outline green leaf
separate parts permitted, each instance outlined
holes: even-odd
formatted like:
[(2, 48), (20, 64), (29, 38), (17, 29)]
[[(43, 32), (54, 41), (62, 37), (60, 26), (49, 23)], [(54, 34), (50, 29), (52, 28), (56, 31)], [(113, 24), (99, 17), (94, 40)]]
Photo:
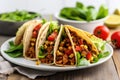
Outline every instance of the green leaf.
[(23, 54), (22, 51), (14, 51), (16, 52), (7, 53), (9, 56), (14, 58), (18, 57), (22, 57)]
[(107, 51), (105, 52), (103, 52), (99, 53), (98, 57), (99, 59), (102, 58), (109, 56), (110, 53)]
[(45, 54), (44, 53), (44, 46), (42, 46), (44, 45), (40, 46), (39, 54), (38, 56), (39, 58), (43, 58), (47, 55)]
[(10, 41), (9, 44), (10, 46), (8, 50), (4, 51), (4, 52), (10, 56), (16, 58), (14, 57), (19, 57), (23, 55), (23, 45), (22, 44), (16, 45), (14, 45), (13, 41)]
[(77, 65), (79, 65), (80, 59), (81, 56), (79, 52), (76, 52), (77, 60)]
[(15, 45), (14, 45), (13, 41), (10, 41), (9, 44), (10, 45), (9, 49), (5, 51), (6, 53), (11, 52), (18, 50), (22, 50), (23, 48), (23, 44)]
[(107, 51), (103, 53), (103, 58), (108, 56), (110, 53)]
[(86, 11), (87, 16), (87, 20), (88, 22), (91, 21), (96, 20), (97, 14), (96, 10), (93, 8), (89, 8), (87, 12)]
[(108, 9), (105, 5), (101, 5), (98, 12), (97, 17), (97, 19), (100, 19), (106, 17), (108, 14)]
[(76, 2), (76, 7), (79, 8), (83, 8), (85, 6), (80, 2)]

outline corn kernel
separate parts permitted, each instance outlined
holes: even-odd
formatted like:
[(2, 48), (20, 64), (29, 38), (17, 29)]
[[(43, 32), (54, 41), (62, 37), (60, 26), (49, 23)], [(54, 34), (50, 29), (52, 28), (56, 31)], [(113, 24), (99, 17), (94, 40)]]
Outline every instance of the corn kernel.
[(74, 56), (74, 54), (72, 52), (69, 56), (69, 58), (73, 58)]
[(36, 65), (40, 65), (41, 62), (38, 60), (36, 61)]

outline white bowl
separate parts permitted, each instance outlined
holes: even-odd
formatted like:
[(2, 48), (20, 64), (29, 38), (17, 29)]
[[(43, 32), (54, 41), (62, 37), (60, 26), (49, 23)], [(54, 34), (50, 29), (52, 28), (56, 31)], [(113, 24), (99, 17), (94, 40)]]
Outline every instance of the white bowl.
[(66, 24), (71, 25), (77, 28), (87, 31), (91, 33), (93, 33), (93, 30), (99, 25), (103, 25), (105, 20), (106, 20), (107, 17), (100, 19), (88, 22), (86, 21), (80, 21), (70, 20), (59, 17), (59, 16), (58, 12), (56, 15), (55, 13), (55, 18), (58, 20), (59, 24)]

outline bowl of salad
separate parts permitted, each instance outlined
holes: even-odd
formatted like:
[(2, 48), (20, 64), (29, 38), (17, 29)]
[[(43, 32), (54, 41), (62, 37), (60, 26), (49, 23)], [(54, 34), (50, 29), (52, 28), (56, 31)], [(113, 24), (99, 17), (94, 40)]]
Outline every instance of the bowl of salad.
[(106, 20), (106, 19), (108, 15), (108, 9), (105, 5), (101, 5), (98, 10), (93, 6), (92, 5), (86, 6), (80, 2), (76, 2), (76, 3), (75, 7), (65, 7), (60, 10), (60, 12), (55, 14), (55, 18), (57, 19), (60, 24), (67, 24), (72, 25), (78, 28), (82, 29), (91, 33), (93, 33), (93, 29), (94, 30), (96, 26), (101, 25), (103, 25), (105, 20)]
[(27, 11), (25, 10), (17, 10), (10, 12), (0, 13), (0, 35), (14, 36), (16, 33), (16, 32), (21, 25), (25, 22), (29, 20), (31, 20), (36, 19), (41, 17), (39, 13)]

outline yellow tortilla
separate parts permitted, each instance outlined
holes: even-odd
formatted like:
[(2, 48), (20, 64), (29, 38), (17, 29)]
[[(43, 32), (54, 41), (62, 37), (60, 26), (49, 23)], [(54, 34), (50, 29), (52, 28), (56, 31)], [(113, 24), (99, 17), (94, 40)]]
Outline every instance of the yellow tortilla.
[(63, 25), (68, 28), (69, 31), (76, 32), (76, 33), (80, 38), (84, 39), (87, 43), (91, 45), (92, 51), (93, 51), (97, 52), (94, 54), (98, 55), (99, 53), (96, 46), (95, 45), (91, 40), (85, 33), (83, 30), (81, 30), (69, 25)]

